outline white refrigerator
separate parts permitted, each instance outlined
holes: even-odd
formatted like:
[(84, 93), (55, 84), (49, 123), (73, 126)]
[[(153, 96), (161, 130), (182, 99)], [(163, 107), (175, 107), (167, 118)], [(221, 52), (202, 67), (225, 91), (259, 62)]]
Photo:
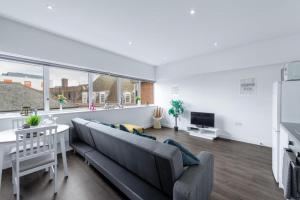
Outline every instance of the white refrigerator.
[(272, 108), (273, 112), (272, 121), (272, 168), (275, 179), (278, 183), (279, 180), (280, 166), (279, 156), (280, 158), (280, 122), (287, 122), (300, 123), (300, 81), (284, 81), (282, 82), (275, 82), (273, 85), (273, 99)]

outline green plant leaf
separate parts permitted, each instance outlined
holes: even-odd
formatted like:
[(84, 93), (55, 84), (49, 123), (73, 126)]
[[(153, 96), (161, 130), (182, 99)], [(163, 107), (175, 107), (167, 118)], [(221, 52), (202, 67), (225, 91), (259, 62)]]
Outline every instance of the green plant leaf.
[(168, 114), (173, 116), (174, 117), (179, 117), (179, 115), (180, 115), (184, 112), (183, 103), (181, 100), (171, 100), (170, 104), (171, 104), (172, 107), (169, 109)]
[(31, 116), (26, 119), (26, 123), (31, 126), (35, 126), (39, 125), (40, 121), (41, 121), (41, 117), (37, 115), (33, 115)]

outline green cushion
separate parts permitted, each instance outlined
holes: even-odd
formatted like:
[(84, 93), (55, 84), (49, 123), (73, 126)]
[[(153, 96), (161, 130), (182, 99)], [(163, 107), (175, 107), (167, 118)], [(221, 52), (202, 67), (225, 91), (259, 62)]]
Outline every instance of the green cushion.
[(187, 149), (179, 143), (171, 139), (168, 139), (164, 141), (164, 143), (175, 146), (181, 151), (183, 162), (183, 166), (188, 166), (199, 165), (199, 159), (195, 156)]

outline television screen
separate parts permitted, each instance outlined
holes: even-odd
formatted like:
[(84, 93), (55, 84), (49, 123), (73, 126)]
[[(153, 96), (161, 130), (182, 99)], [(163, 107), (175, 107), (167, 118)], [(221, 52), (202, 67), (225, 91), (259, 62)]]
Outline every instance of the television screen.
[(204, 127), (214, 127), (214, 123), (215, 119), (214, 113), (207, 113), (195, 112), (191, 112), (191, 124), (192, 124)]

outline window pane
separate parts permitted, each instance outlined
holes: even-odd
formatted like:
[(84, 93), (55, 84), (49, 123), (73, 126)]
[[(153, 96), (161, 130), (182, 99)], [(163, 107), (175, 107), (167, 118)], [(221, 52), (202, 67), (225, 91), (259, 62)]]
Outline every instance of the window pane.
[(141, 98), (142, 104), (154, 104), (154, 88), (153, 90), (154, 86), (154, 83), (150, 82), (141, 82)]
[(106, 75), (94, 74), (93, 81), (93, 104), (94, 102), (96, 106), (103, 106), (106, 104), (104, 103), (114, 104), (118, 104), (117, 83), (117, 78), (112, 76)]
[(55, 109), (59, 108), (59, 103), (57, 99), (58, 95), (62, 95), (66, 97), (66, 101), (63, 105), (64, 108), (69, 108), (88, 107), (88, 73), (86, 72), (57, 68), (50, 68), (49, 71), (50, 83), (49, 81), (50, 93), (50, 109)]
[(43, 67), (35, 65), (14, 62), (0, 61), (0, 112), (11, 111), (21, 111), (22, 107), (29, 107), (32, 109), (43, 109), (44, 106), (43, 101)]
[(121, 83), (121, 94), (123, 102), (126, 105), (135, 105), (136, 103), (136, 98), (138, 95), (138, 81), (129, 79), (122, 78), (120, 79)]

